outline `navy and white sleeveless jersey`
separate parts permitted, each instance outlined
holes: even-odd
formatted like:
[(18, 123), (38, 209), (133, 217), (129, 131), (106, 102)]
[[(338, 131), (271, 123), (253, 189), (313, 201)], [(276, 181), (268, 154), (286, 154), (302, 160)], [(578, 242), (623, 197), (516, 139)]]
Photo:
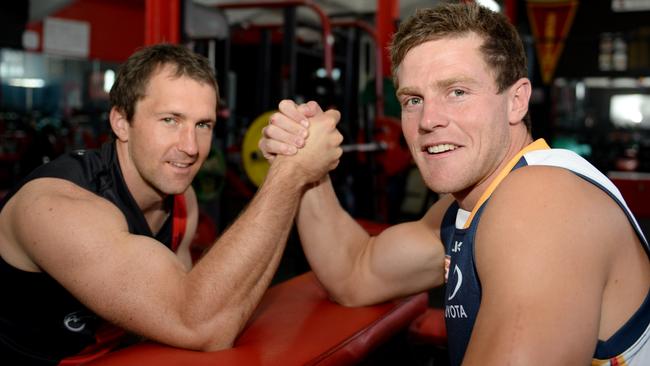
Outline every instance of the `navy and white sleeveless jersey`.
[[(589, 163), (578, 155), (568, 150), (550, 149), (544, 140), (540, 139), (531, 144), (514, 157), (498, 176), (481, 198), (472, 212), (461, 210), (455, 201), (444, 215), (441, 230), (441, 237), (446, 249), (445, 271), (446, 275), (445, 314), (451, 363), (456, 366), (461, 364), (469, 342), (481, 301), (481, 283), (476, 270), (474, 259), (475, 237), (482, 213), (496, 187), (510, 172), (521, 167), (534, 165), (559, 167), (567, 169), (603, 190), (618, 204), (625, 213), (645, 248), (647, 254), (650, 258), (650, 247), (639, 225), (618, 190), (610, 180)], [(629, 321), (607, 341), (599, 341), (591, 365), (624, 365), (633, 366), (650, 365), (650, 292), (644, 302)]]
[[(2, 296), (0, 303), (0, 364), (15, 365), (54, 365), (64, 362), (67, 366), (88, 361), (120, 345), (124, 338), (125, 332), (103, 320), (82, 304), (46, 272), (26, 272), (11, 266), (0, 257), (0, 292)], [(156, 235), (152, 233), (142, 213), (128, 190), (123, 178), (113, 144), (107, 144), (97, 151), (79, 151), (64, 155), (36, 169), (17, 187), (5, 196), (0, 205), (0, 211), (17, 190), (29, 181), (45, 177), (53, 177), (68, 180), (108, 200), (120, 209), (127, 221), (131, 233), (152, 237), (172, 248), (177, 212), (185, 210), (177, 200), (170, 197), (169, 205), (174, 212)], [(177, 230), (185, 231), (183, 227)]]

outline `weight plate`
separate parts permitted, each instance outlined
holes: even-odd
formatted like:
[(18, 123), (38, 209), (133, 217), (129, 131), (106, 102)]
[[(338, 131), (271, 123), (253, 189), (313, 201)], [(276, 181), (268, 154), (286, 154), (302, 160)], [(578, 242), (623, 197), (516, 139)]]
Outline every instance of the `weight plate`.
[(262, 153), (258, 146), (259, 141), (262, 136), (262, 130), (267, 124), (272, 114), (276, 112), (275, 110), (271, 111), (268, 111), (257, 117), (249, 126), (244, 136), (242, 148), (242, 158), (244, 169), (250, 181), (258, 187), (262, 184), (268, 172), (269, 166), (268, 161), (264, 158)]

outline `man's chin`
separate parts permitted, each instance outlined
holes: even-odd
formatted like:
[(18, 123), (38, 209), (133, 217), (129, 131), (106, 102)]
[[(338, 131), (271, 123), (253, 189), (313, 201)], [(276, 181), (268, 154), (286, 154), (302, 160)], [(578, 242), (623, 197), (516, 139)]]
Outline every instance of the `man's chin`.
[(454, 193), (458, 188), (456, 182), (448, 182), (438, 177), (427, 176), (424, 180), (425, 185), (432, 191), (439, 194)]
[(189, 183), (166, 184), (165, 184), (158, 187), (158, 190), (161, 195), (165, 196), (182, 194), (186, 192), (189, 187), (191, 183), (192, 182)]

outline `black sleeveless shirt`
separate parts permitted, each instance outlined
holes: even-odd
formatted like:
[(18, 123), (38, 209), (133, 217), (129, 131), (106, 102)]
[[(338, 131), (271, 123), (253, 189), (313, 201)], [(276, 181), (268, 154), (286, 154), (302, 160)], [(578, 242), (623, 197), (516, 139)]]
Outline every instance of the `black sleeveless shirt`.
[[(64, 359), (82, 362), (87, 361), (118, 346), (125, 332), (108, 324), (74, 298), (69, 292), (45, 272), (26, 272), (9, 265), (0, 256), (0, 292), (2, 296), (0, 303), (0, 363), (23, 365), (55, 365)], [(23, 185), (32, 180), (45, 177), (50, 177), (68, 180), (108, 200), (121, 210), (126, 219), (130, 233), (149, 236), (170, 247), (172, 239), (172, 214), (167, 220), (157, 235), (153, 235), (143, 215), (125, 184), (119, 165), (114, 143), (106, 143), (100, 150), (88, 151), (76, 151), (62, 156), (36, 169), (2, 199), (0, 212), (6, 203)], [(173, 210), (174, 198), (168, 196), (168, 203)]]

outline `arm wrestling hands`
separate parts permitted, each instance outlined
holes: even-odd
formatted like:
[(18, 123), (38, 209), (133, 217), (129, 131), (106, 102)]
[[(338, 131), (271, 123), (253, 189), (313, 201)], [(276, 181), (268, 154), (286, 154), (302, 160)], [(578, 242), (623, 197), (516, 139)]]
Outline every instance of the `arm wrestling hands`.
[[(318, 184), (314, 185), (303, 195), (297, 218), (297, 224), (302, 244), (307, 258), (313, 270), (335, 301), (348, 306), (358, 306), (371, 304), (422, 291), (441, 284), (444, 277), (444, 250), (439, 238), (439, 227), (444, 211), (451, 202), (451, 196), (442, 199), (428, 211), (421, 220), (400, 224), (389, 228), (376, 237), (371, 237), (340, 205), (328, 175), (324, 175)], [(280, 112), (272, 118), (264, 129), (259, 145), (265, 157), (274, 165), (277, 160), (300, 153), (305, 142), (317, 137), (318, 115), (324, 113), (315, 101), (299, 105), (286, 101), (280, 107)]]
[[(314, 183), (318, 181), (330, 171), (337, 167), (342, 153), (340, 146), (343, 138), (336, 128), (340, 118), (340, 113), (335, 110), (324, 111), (314, 102), (298, 105), (290, 100), (284, 100), (279, 103), (278, 111), (270, 117), (268, 126), (263, 129), (263, 137), (259, 143), (264, 156), (267, 160), (272, 161), (277, 160), (282, 161), (292, 155), (299, 159), (295, 163), (301, 168), (300, 172), (305, 175), (305, 183)], [(314, 135), (310, 139), (314, 143), (306, 144), (309, 134)], [(269, 133), (275, 137), (270, 139), (266, 137)], [(283, 142), (291, 140), (293, 144)], [(324, 169), (317, 169), (322, 164)], [(319, 163), (322, 159), (324, 163)]]

